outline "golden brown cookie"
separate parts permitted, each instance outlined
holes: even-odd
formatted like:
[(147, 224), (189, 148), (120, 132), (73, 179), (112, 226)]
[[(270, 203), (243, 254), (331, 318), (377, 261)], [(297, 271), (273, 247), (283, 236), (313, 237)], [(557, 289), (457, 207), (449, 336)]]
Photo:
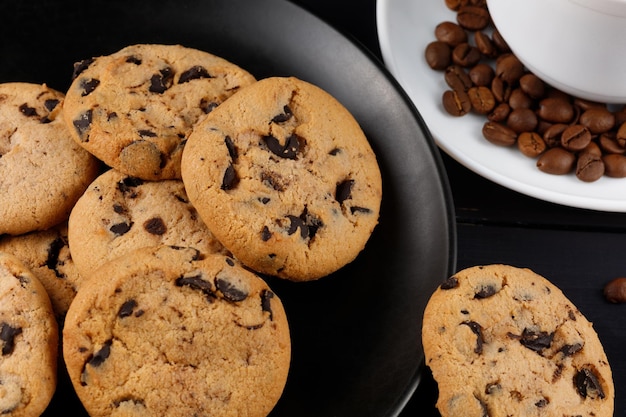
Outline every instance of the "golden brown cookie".
[(425, 310), (422, 336), (426, 363), (431, 369), (439, 388), (438, 408), (443, 417), (462, 416), (576, 416), (612, 417), (615, 395), (611, 369), (601, 343), (591, 324), (555, 285), (530, 270), (503, 265), (489, 265), (469, 268), (459, 272), (444, 282), (433, 294)]
[(255, 82), (254, 77), (245, 70), (226, 60), (206, 52), (177, 45), (140, 44), (128, 46), (110, 55), (84, 60), (75, 66), (75, 77), (68, 91), (65, 106), (65, 120), (77, 142), (108, 165), (126, 174), (148, 180), (180, 178), (180, 159), (184, 145), (193, 126), (216, 106), (242, 87)]
[(288, 322), (280, 300), (263, 281), (231, 258), (220, 255), (201, 256), (197, 249), (162, 246), (155, 248), (144, 248), (105, 264), (80, 289), (67, 314), (64, 330), (64, 356), (69, 374), (78, 396), (91, 416), (151, 415), (173, 417), (198, 415), (263, 417), (271, 411), (281, 395), (286, 382), (291, 355)]
[(58, 330), (51, 304), (46, 292), (41, 284), (28, 268), (13, 255), (0, 252), (0, 414), (9, 416), (32, 417), (39, 417), (48, 405), (55, 391), (56, 383), (58, 341)]
[(191, 201), (215, 236), (243, 263), (256, 271), (298, 281), (312, 280), (328, 275), (355, 259), (365, 245), (378, 222), (382, 193), (381, 175), (374, 153), (358, 123), (345, 107), (329, 94), (318, 87), (296, 78), (271, 77), (260, 81), (241, 90), (219, 106), (198, 125), (190, 136), (183, 155), (182, 166), (183, 181)]
[(21, 234), (36, 230), (44, 230), (66, 220), (74, 203), (97, 174), (98, 161), (73, 141), (63, 119), (62, 103), (64, 99), (63, 94), (44, 85), (16, 82), (0, 84), (0, 179), (0, 234)]

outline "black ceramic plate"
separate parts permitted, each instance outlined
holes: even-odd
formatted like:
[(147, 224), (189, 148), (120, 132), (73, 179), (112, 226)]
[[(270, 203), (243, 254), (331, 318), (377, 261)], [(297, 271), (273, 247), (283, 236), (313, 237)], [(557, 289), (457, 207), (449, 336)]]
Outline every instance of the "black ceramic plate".
[[(322, 87), (342, 102), (357, 118), (375, 150), (383, 173), (384, 193), (380, 223), (363, 253), (352, 263), (333, 275), (312, 283), (293, 283), (269, 278), (269, 283), (285, 304), (292, 332), (293, 361), (286, 389), (272, 416), (396, 416), (418, 383), (424, 354), (420, 343), (422, 312), (434, 287), (452, 272), (455, 263), (454, 220), (447, 182), (437, 151), (417, 112), (378, 61), (318, 18), (284, 0), (167, 0), (163, 1), (105, 0), (98, 1), (58, 0), (1, 1), (0, 6), (0, 82), (21, 81), (44, 83), (64, 92), (69, 86), (73, 63), (85, 58), (110, 53), (132, 43), (178, 43), (220, 55), (251, 71), (258, 79), (269, 76), (296, 76)], [(61, 373), (58, 391), (46, 415), (85, 415), (65, 375)]]

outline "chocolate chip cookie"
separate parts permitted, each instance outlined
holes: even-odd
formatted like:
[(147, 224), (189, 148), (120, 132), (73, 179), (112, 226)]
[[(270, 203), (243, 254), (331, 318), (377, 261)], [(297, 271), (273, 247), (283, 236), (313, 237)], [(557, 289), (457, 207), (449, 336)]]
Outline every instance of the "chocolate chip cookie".
[(288, 323), (281, 301), (265, 282), (231, 258), (221, 255), (201, 256), (197, 249), (163, 246), (154, 248), (144, 248), (105, 264), (82, 286), (68, 312), (63, 332), (65, 361), (76, 392), (91, 416), (144, 415), (177, 416), (210, 415), (215, 417), (228, 416), (266, 417), (281, 396), (287, 377), (291, 355)]
[(427, 364), (431, 369), (439, 388), (437, 407), (443, 416), (582, 416), (613, 417), (614, 399), (614, 388), (611, 369), (600, 341), (591, 324), (555, 285), (530, 270), (503, 265), (489, 265), (469, 268), (459, 272), (441, 284), (432, 296), (425, 310), (423, 325), (423, 345)]
[(65, 222), (46, 230), (33, 232), (27, 234), (16, 236), (7, 235), (0, 237), (0, 252), (10, 253), (22, 261), (33, 273), (43, 285), (50, 299), (54, 311), (58, 320), (63, 319), (76, 292), (79, 287), (81, 279), (69, 250), (67, 225)]
[(97, 174), (98, 161), (73, 141), (62, 117), (63, 94), (44, 85), (16, 82), (0, 84), (0, 179), (0, 234), (21, 234), (36, 230), (44, 230), (66, 220), (74, 203)]
[(204, 254), (219, 252), (226, 252), (224, 248), (208, 229), (189, 201), (182, 180), (145, 181), (111, 169), (98, 177), (88, 188), (75, 205), (69, 218), (68, 237), (73, 259), (81, 275), (89, 276), (100, 266), (110, 260), (141, 247), (162, 245), (192, 246)]
[(239, 89), (256, 81), (251, 74), (231, 62), (206, 52), (178, 45), (138, 44), (129, 46), (109, 55), (87, 59), (75, 65), (74, 79), (67, 93), (65, 119), (75, 140), (82, 146), (110, 166), (129, 175), (150, 180), (180, 178), (180, 158), (187, 138), (194, 125), (215, 107)]
[(313, 280), (328, 275), (355, 259), (367, 242), (378, 222), (382, 193), (381, 175), (375, 155), (358, 123), (348, 110), (332, 96), (318, 87), (297, 78), (272, 77), (260, 81), (237, 92), (212, 112), (195, 128), (188, 141), (182, 158), (182, 176), (190, 199), (215, 236), (244, 264), (259, 272), (297, 281)]
[(58, 330), (51, 304), (46, 292), (41, 284), (28, 268), (12, 255), (0, 252), (0, 415), (37, 417), (41, 415), (48, 405), (56, 388), (57, 355), (58, 347)]

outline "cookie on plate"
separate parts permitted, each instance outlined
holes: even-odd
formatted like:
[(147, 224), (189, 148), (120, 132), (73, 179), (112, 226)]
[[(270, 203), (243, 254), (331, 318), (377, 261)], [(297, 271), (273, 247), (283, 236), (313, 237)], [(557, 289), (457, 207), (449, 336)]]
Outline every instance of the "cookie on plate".
[(244, 264), (259, 272), (297, 281), (313, 280), (328, 275), (355, 259), (365, 245), (378, 222), (382, 193), (381, 175), (374, 153), (358, 123), (345, 107), (329, 94), (318, 87), (296, 78), (273, 77), (264, 79), (241, 90), (217, 108), (195, 128), (187, 143), (182, 162), (183, 181), (191, 201), (216, 237)]
[(15, 82), (0, 84), (0, 179), (0, 234), (21, 234), (36, 230), (44, 230), (66, 220), (74, 203), (97, 174), (99, 162), (73, 141), (62, 117), (63, 94), (44, 85)]
[(97, 177), (77, 202), (70, 214), (68, 236), (74, 262), (82, 276), (88, 277), (92, 275), (93, 271), (106, 262), (133, 250), (143, 247), (161, 245), (192, 246), (204, 254), (225, 252), (224, 248), (208, 229), (189, 201), (182, 181), (178, 180), (144, 181), (112, 169)]
[(58, 330), (53, 311), (45, 289), (26, 266), (13, 255), (0, 252), (0, 411), (2, 415), (33, 417), (41, 415), (48, 405), (56, 388), (57, 355), (58, 347)]
[(7, 235), (0, 237), (0, 252), (10, 253), (15, 256), (29, 268), (42, 284), (46, 290), (58, 320), (63, 318), (80, 285), (80, 277), (69, 250), (67, 226), (65, 222), (49, 229), (16, 236)]
[(280, 300), (263, 281), (231, 258), (221, 255), (201, 256), (196, 249), (162, 246), (154, 248), (144, 248), (105, 264), (82, 286), (68, 312), (63, 332), (64, 342), (63, 352), (69, 375), (80, 399), (91, 416), (143, 415), (182, 416), (200, 415), (223, 416), (265, 416), (271, 411), (281, 395), (287, 378), (291, 354), (288, 322)]
[(193, 126), (216, 106), (240, 88), (255, 82), (254, 77), (242, 68), (222, 58), (203, 51), (178, 45), (140, 44), (128, 46), (109, 55), (88, 59), (76, 64), (73, 82), (68, 90), (65, 105), (65, 120), (77, 142), (108, 165), (130, 175), (149, 180), (180, 178), (180, 159), (185, 142)]
[(443, 416), (582, 416), (613, 417), (614, 399), (614, 388), (611, 369), (601, 343), (592, 325), (555, 285), (530, 270), (504, 265), (488, 265), (468, 268), (447, 279), (433, 294), (425, 310), (422, 335), (426, 364), (431, 370), (439, 388), (437, 407)]

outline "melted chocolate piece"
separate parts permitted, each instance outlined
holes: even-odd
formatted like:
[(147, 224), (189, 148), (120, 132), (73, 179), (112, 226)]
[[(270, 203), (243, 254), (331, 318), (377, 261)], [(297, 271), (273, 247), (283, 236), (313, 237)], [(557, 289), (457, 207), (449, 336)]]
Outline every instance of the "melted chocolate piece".
[(157, 137), (157, 134), (154, 132), (150, 130), (144, 129), (140, 130), (139, 129), (138, 134), (142, 137)]
[(287, 138), (285, 145), (281, 145), (278, 139), (272, 136), (264, 136), (263, 140), (269, 150), (274, 154), (282, 158), (295, 160), (297, 156), (304, 144), (304, 141), (296, 135), (294, 134)]
[(1, 352), (2, 356), (6, 356), (11, 354), (14, 350), (15, 346), (15, 337), (22, 333), (22, 329), (18, 327), (13, 327), (7, 323), (3, 322), (0, 328), (0, 341), (3, 341)]
[(453, 289), (459, 286), (459, 282), (457, 278), (454, 276), (452, 276), (448, 278), (439, 286), (443, 290), (448, 290)]
[(212, 302), (216, 297), (214, 292), (213, 285), (208, 281), (202, 278), (202, 274), (200, 272), (199, 274), (190, 276), (182, 276), (176, 279), (175, 285), (181, 287), (186, 286), (194, 290), (201, 291), (206, 297), (209, 302)]
[(142, 60), (135, 56), (131, 55), (129, 56), (128, 56), (125, 62), (130, 63), (137, 65), (141, 65), (142, 64)]
[(483, 299), (488, 298), (496, 294), (496, 292), (497, 292), (495, 287), (491, 285), (487, 285), (485, 286), (481, 286), (479, 290), (475, 293), (475, 299)]
[(582, 350), (583, 346), (583, 345), (579, 343), (576, 343), (572, 345), (564, 345), (561, 349), (560, 347), (559, 352), (563, 354), (566, 357), (570, 357)]
[(61, 249), (65, 246), (65, 241), (60, 237), (56, 237), (50, 244), (47, 250), (46, 268), (53, 270), (58, 278), (66, 278), (57, 270), (57, 266), (59, 262), (59, 257)]
[(229, 164), (224, 174), (221, 187), (222, 190), (231, 190), (235, 188), (239, 182), (239, 179), (233, 165)]
[(292, 117), (293, 117), (293, 113), (288, 105), (283, 106), (283, 113), (275, 116), (272, 118), (271, 122), (276, 123), (283, 123), (287, 121)]
[(363, 213), (368, 214), (372, 212), (372, 210), (368, 208), (356, 206), (351, 206), (353, 207), (350, 207), (351, 214), (359, 213)]
[(210, 113), (212, 111), (217, 107), (218, 107), (219, 103), (212, 101), (207, 101), (209, 100), (203, 98), (200, 102), (200, 107), (202, 111), (206, 114)]
[(549, 400), (547, 398), (543, 398), (541, 399), (535, 403), (535, 406), (539, 408), (543, 408), (547, 406), (549, 404)]
[(131, 316), (133, 314), (134, 310), (137, 306), (138, 305), (136, 300), (132, 299), (130, 299), (123, 303), (118, 312), (118, 316), (119, 318), (123, 318)]
[(178, 82), (180, 84), (188, 82), (192, 80), (206, 78), (213, 78), (205, 68), (201, 66), (194, 66), (189, 69), (183, 72), (180, 76)]
[(520, 343), (527, 348), (541, 354), (543, 350), (548, 348), (551, 346), (554, 336), (554, 332), (550, 333), (542, 331), (538, 332), (533, 331), (528, 329), (524, 329), (520, 339)]
[(477, 323), (472, 321), (466, 321), (461, 323), (461, 325), (467, 325), (471, 330), (477, 337), (476, 347), (474, 349), (474, 353), (481, 354), (483, 350), (484, 338), (482, 334), (482, 330), (481, 326)]
[(605, 395), (598, 378), (592, 370), (584, 368), (578, 371), (574, 377), (574, 384), (579, 395), (583, 398), (600, 399), (604, 399)]
[(316, 217), (308, 213), (308, 210), (305, 208), (302, 214), (298, 217), (291, 215), (286, 216), (290, 221), (290, 225), (287, 232), (290, 235), (294, 234), (299, 228), (302, 239), (310, 238), (314, 238), (319, 228), (323, 226), (322, 221)]
[(153, 93), (161, 94), (167, 90), (172, 84), (174, 72), (169, 66), (165, 68), (160, 70), (158, 74), (156, 74), (151, 77), (149, 91)]
[(260, 294), (261, 298), (261, 305), (262, 311), (268, 312), (269, 314), (270, 321), (274, 320), (273, 319), (273, 312), (271, 306), (271, 299), (276, 295), (271, 291), (267, 290), (263, 289)]
[(135, 188), (143, 184), (145, 180), (135, 177), (126, 177), (117, 183), (117, 187), (119, 191), (125, 194), (130, 194), (130, 198), (134, 198), (137, 196), (137, 192)]
[(38, 114), (35, 108), (29, 106), (25, 103), (19, 106), (19, 110), (24, 116), (29, 117), (38, 117)]
[(73, 67), (73, 71), (71, 79), (72, 80), (76, 79), (79, 75), (87, 69), (95, 60), (94, 58), (89, 58), (83, 60), (79, 62), (74, 63)]
[(76, 119), (72, 122), (82, 142), (88, 141), (88, 136), (86, 134), (90, 127), (92, 122), (93, 113), (91, 109), (83, 113)]
[(94, 353), (88, 361), (87, 363), (93, 367), (97, 367), (101, 366), (104, 362), (110, 355), (111, 348), (112, 344), (112, 340), (107, 340), (101, 348), (101, 349)]
[(265, 171), (261, 173), (261, 181), (270, 188), (277, 191), (281, 192), (286, 189), (286, 182), (284, 178), (279, 174), (275, 172), (269, 171)]
[(247, 292), (238, 288), (228, 281), (220, 278), (216, 278), (215, 283), (217, 288), (223, 295), (223, 296), (227, 301), (236, 302), (245, 300), (248, 296)]
[(83, 97), (88, 95), (91, 93), (99, 86), (100, 82), (98, 79), (83, 79), (80, 83), (80, 88), (83, 90), (81, 94)]
[(112, 225), (109, 229), (109, 230), (118, 236), (121, 236), (127, 233), (132, 228), (133, 224), (133, 222), (125, 223), (127, 222), (122, 222)]
[(225, 143), (230, 157), (232, 161), (233, 162), (237, 162), (236, 161), (238, 157), (238, 152), (236, 147), (230, 136), (226, 135), (225, 138)]
[(145, 221), (143, 225), (144, 229), (149, 233), (155, 235), (164, 235), (167, 231), (167, 227), (164, 222), (160, 217), (155, 217)]
[(261, 232), (261, 240), (265, 242), (269, 240), (271, 238), (272, 234), (269, 230), (267, 226), (264, 226)]
[(341, 153), (343, 151), (339, 148), (336, 148), (332, 149), (329, 153), (329, 155), (334, 156), (335, 156)]
[(351, 191), (353, 187), (355, 181), (351, 179), (343, 181), (336, 186), (335, 197), (336, 201), (341, 204), (346, 200), (351, 198)]
[(57, 99), (48, 99), (44, 101), (44, 107), (50, 112), (55, 109), (58, 105), (60, 101)]

